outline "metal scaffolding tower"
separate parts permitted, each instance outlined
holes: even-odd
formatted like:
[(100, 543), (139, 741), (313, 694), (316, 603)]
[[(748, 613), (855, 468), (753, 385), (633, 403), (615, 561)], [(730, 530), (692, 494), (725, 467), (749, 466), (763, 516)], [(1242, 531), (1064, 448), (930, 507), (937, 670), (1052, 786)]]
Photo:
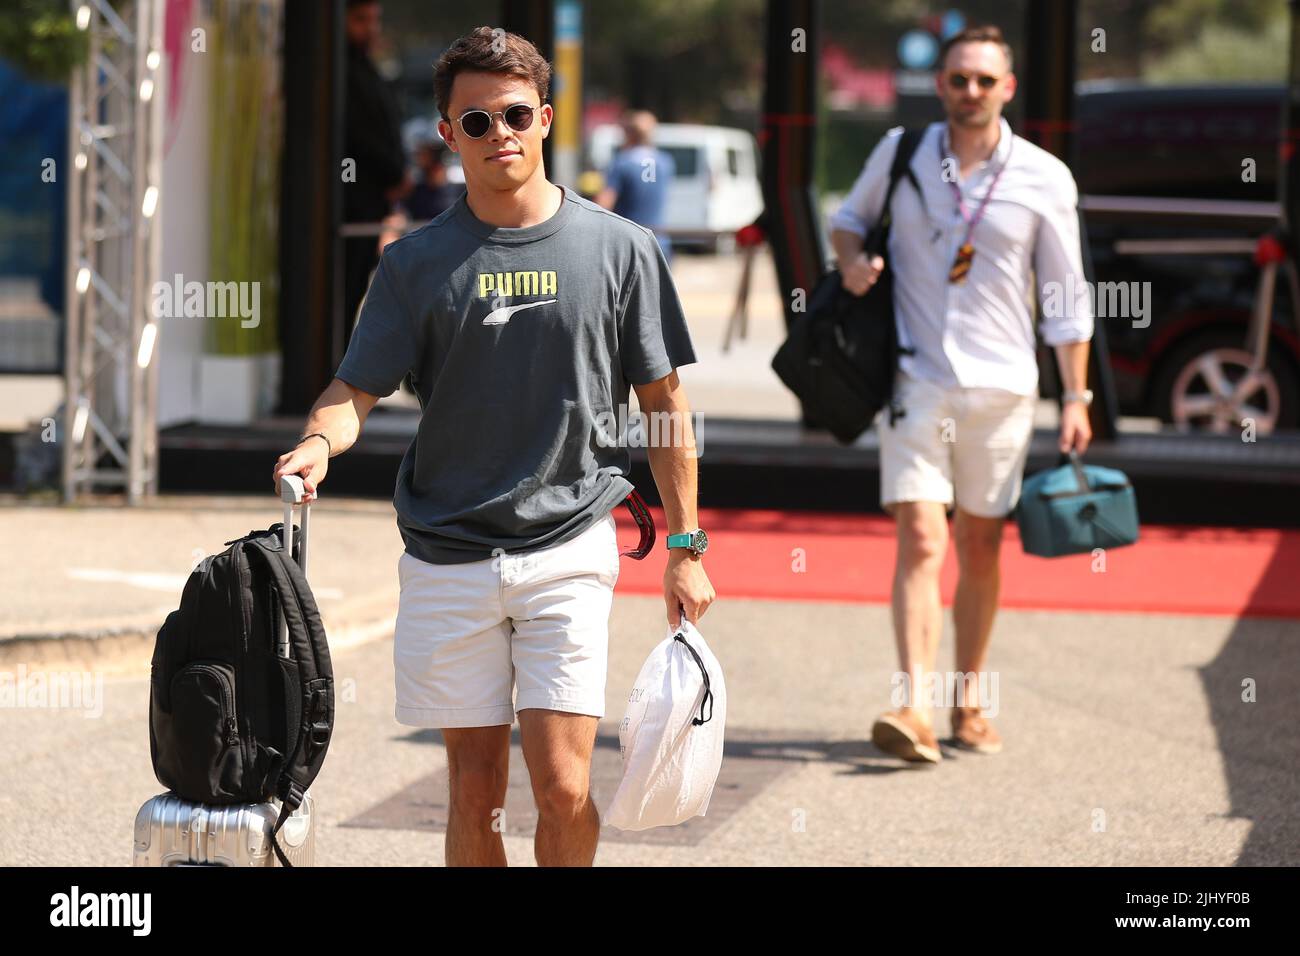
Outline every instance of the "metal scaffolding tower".
[(156, 492), (158, 464), (157, 417), (157, 321), (150, 308), (150, 291), (160, 271), (160, 190), (165, 93), (162, 55), (165, 0), (131, 0), (113, 5), (107, 0), (72, 0), (77, 27), (88, 34), (89, 56), (71, 77), (69, 110), (67, 296), (62, 480), (65, 503), (101, 487), (124, 488), (130, 505)]

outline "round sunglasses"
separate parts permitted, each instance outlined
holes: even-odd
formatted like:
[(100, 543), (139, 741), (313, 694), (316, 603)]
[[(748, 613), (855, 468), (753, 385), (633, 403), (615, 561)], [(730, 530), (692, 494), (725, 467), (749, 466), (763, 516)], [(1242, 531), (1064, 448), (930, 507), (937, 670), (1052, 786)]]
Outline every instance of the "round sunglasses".
[(491, 128), (494, 116), (501, 116), (508, 127), (517, 132), (527, 131), (532, 124), (536, 107), (523, 103), (508, 106), (504, 111), (489, 112), (479, 109), (469, 110), (462, 114), (457, 121), (462, 132), (469, 138), (478, 139), (487, 134)]
[(986, 74), (978, 74), (974, 75), (956, 72), (947, 75), (947, 81), (950, 88), (961, 91), (967, 88), (971, 79), (974, 78), (980, 89), (986, 91), (991, 90), (1001, 78)]

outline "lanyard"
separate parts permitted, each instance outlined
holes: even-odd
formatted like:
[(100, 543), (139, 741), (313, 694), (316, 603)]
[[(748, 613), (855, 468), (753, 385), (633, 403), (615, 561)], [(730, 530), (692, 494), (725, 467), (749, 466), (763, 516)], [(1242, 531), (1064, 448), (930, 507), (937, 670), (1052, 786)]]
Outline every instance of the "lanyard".
[[(974, 250), (972, 239), (974, 230), (982, 218), (1004, 171), (1009, 164), (1010, 152), (1014, 145), (1014, 137), (1009, 145), (1007, 157), (998, 169), (983, 198), (973, 214), (968, 211), (959, 184), (954, 180), (950, 180), (949, 184), (957, 202), (958, 210), (966, 226), (965, 236), (950, 269), (949, 283), (960, 284), (966, 281), (974, 256)], [(941, 166), (947, 157), (944, 151), (944, 136), (939, 136), (938, 145), (941, 156)]]

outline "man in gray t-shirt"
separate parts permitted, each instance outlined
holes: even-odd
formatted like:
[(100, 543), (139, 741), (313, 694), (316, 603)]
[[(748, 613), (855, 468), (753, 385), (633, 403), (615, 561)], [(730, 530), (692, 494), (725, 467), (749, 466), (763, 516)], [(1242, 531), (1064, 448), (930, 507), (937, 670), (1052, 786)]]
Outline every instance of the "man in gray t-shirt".
[(299, 446), (278, 460), (274, 476), (302, 474), (309, 500), (325, 476), (329, 457), (350, 448), (373, 405), (409, 376), (422, 408), (420, 425), (398, 471), (394, 503), (406, 549), (398, 565), (401, 592), (394, 638), (395, 716), (403, 724), (443, 730), (451, 791), (446, 844), (448, 865), (504, 865), (499, 813), (505, 799), (511, 725), (516, 716), (539, 815), (534, 850), (541, 865), (591, 865), (600, 822), (588, 789), (597, 720), (604, 715), (608, 622), (619, 559), (612, 512), (630, 493), (628, 451), (619, 430), (633, 388), (642, 413), (653, 417), (648, 456), (667, 520), (664, 598), (668, 626), (697, 621), (716, 597), (701, 562), (708, 538), (697, 526), (695, 446), (689, 407), (675, 369), (695, 361), (688, 329), (662, 253), (651, 232), (547, 182), (540, 153), (554, 113), (546, 104), (550, 65), (521, 37), (483, 26), (454, 42), (439, 59), (434, 75), (442, 136), (463, 161), (467, 194), (427, 226), (389, 245), (379, 262), (337, 376), (314, 406)]
[(554, 545), (573, 538), (616, 507), (630, 492), (628, 452), (604, 426), (629, 399), (629, 385), (652, 382), (695, 360), (685, 319), (658, 245), (651, 233), (565, 190), (557, 212), (544, 222), (521, 228), (499, 228), (478, 220), (463, 197), (435, 221), (387, 247), (362, 307), (357, 328), (336, 375), (368, 394), (389, 395), (408, 372), (425, 413), (398, 475), (395, 503), (407, 551), (430, 563), (458, 563)]

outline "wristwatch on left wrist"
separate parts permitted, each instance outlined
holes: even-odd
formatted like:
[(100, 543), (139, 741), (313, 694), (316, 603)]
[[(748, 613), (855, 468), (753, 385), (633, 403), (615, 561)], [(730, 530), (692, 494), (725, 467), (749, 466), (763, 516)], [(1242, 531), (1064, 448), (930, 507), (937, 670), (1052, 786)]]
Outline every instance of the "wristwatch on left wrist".
[(1092, 403), (1093, 399), (1093, 392), (1087, 388), (1080, 390), (1067, 390), (1063, 393), (1062, 400), (1062, 404), (1074, 401), (1081, 402), (1085, 407), (1089, 407)]
[(668, 549), (682, 548), (688, 550), (696, 557), (700, 556), (707, 550), (708, 544), (707, 534), (700, 528), (686, 533), (668, 535), (666, 542)]

